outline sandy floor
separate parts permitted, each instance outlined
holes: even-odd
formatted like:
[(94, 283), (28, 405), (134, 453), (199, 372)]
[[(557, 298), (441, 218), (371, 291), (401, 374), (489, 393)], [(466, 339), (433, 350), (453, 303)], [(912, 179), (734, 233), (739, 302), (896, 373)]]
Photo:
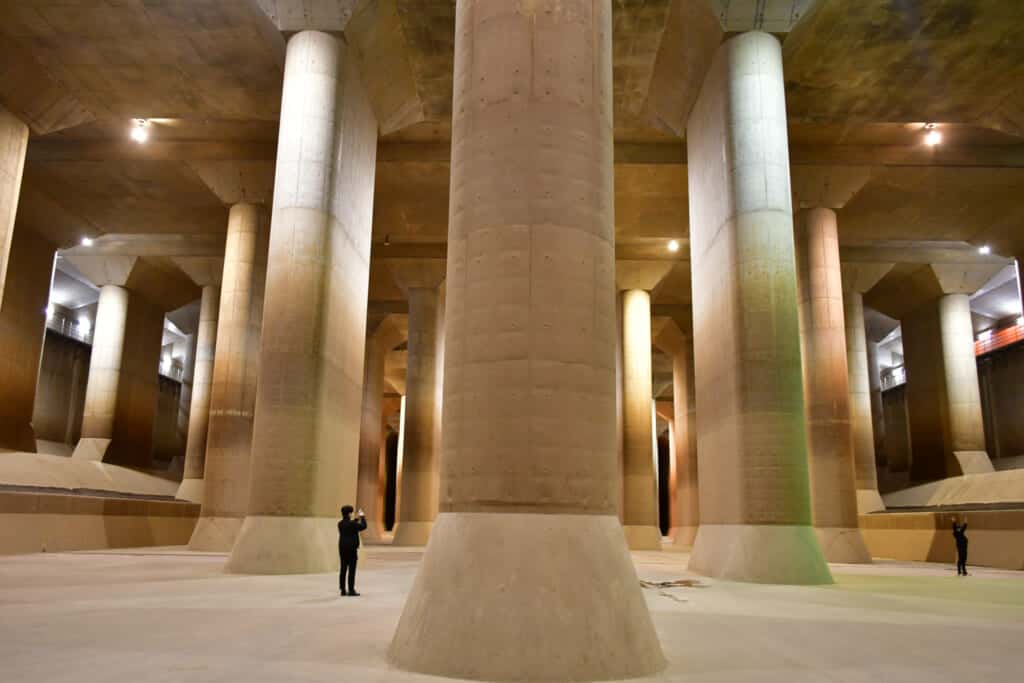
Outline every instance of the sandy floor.
[[(223, 556), (167, 548), (0, 557), (0, 681), (104, 681), (320, 681), (343, 682), (441, 680), (389, 670), (383, 657), (421, 553), (405, 549), (373, 548), (364, 550), (360, 568), (361, 599), (337, 597), (335, 576), (243, 577), (222, 574)], [(839, 584), (822, 589), (721, 583), (697, 577), (701, 587), (644, 590), (670, 664), (662, 681), (859, 681), (878, 683), (914, 681), (971, 683), (1014, 680), (1024, 671), (1024, 573), (979, 569), (963, 580), (948, 566), (881, 562), (869, 567), (833, 566)], [(664, 580), (686, 578), (684, 553), (636, 553), (635, 558), (641, 579)]]

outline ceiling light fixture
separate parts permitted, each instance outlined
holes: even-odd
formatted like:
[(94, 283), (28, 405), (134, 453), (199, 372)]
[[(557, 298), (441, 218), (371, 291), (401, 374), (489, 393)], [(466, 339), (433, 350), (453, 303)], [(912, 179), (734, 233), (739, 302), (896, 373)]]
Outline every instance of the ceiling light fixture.
[(93, 244), (93, 239), (89, 237), (83, 237), (81, 241), (81, 245), (85, 247), (91, 247)]
[(145, 119), (134, 119), (130, 135), (132, 139), (136, 142), (140, 144), (147, 142), (149, 138), (149, 121)]
[(929, 146), (934, 147), (942, 143), (943, 137), (941, 132), (937, 130), (935, 123), (929, 123), (925, 125), (926, 132), (924, 139), (925, 144)]
[(667, 247), (670, 252), (674, 253), (679, 251), (680, 246), (678, 241), (673, 239), (668, 242)]
[(978, 248), (978, 253), (984, 255), (988, 255), (991, 253), (991, 249), (989, 245), (983, 245)]

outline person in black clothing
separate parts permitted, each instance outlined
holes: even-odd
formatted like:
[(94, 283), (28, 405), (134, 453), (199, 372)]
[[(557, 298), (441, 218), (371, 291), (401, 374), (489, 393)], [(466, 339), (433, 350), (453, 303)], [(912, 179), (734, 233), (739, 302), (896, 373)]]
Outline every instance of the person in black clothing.
[(952, 527), (952, 532), (956, 543), (957, 553), (957, 566), (958, 576), (968, 576), (966, 569), (968, 546), (968, 540), (966, 535), (967, 523), (960, 524), (954, 519)]
[[(360, 543), (359, 534), (366, 529), (367, 525), (363, 511), (359, 511), (357, 520), (352, 520), (353, 506), (346, 505), (341, 508), (342, 519), (338, 523), (338, 531), (339, 535), (338, 546), (340, 561), (339, 587), (341, 595), (358, 596), (359, 594), (355, 589), (355, 579), (358, 551)], [(347, 592), (346, 589), (346, 574), (347, 576)]]

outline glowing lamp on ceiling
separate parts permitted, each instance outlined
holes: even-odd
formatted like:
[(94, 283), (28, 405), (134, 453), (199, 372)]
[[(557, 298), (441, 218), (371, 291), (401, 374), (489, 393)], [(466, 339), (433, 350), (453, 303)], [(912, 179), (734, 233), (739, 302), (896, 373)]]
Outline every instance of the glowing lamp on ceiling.
[(131, 138), (137, 143), (142, 144), (148, 141), (150, 133), (149, 132), (149, 121), (145, 119), (134, 119), (130, 134)]

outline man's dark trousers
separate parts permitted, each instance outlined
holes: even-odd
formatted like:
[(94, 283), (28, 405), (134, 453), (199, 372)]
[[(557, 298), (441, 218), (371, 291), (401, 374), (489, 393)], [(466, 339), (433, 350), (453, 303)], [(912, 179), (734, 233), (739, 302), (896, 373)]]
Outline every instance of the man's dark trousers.
[(967, 569), (966, 571), (968, 548), (967, 543), (963, 543), (957, 542), (957, 562), (958, 574), (967, 575)]
[(347, 574), (347, 589), (348, 593), (355, 593), (355, 578), (358, 555), (356, 551), (339, 550), (340, 560), (339, 588), (341, 592), (346, 592), (346, 572)]

